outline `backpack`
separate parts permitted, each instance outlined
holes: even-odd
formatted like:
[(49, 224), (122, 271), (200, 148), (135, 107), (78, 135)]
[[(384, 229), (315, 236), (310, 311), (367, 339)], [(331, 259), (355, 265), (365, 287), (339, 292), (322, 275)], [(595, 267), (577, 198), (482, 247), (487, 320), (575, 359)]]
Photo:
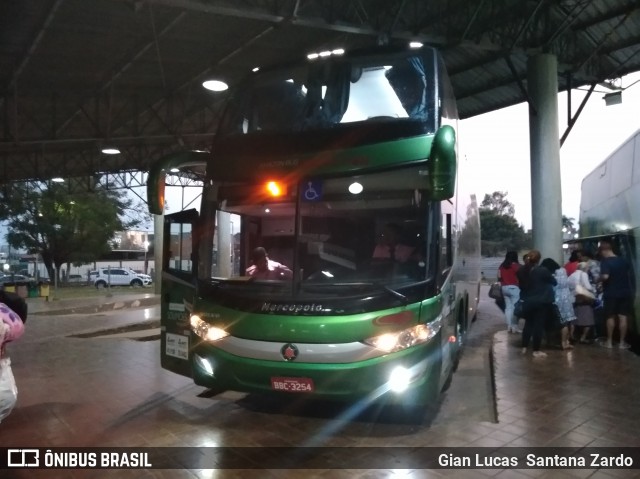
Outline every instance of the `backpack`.
[(8, 292), (0, 288), (0, 303), (4, 303), (16, 313), (21, 319), (23, 323), (26, 323), (28, 310), (28, 306), (26, 301), (16, 293)]

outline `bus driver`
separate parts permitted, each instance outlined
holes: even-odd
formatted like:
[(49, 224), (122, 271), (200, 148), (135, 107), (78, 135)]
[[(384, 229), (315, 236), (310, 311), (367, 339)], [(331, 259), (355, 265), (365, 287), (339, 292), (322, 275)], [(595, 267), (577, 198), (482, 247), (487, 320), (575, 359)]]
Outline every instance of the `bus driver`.
[(252, 253), (252, 257), (253, 265), (246, 269), (246, 275), (258, 279), (275, 280), (292, 278), (293, 274), (291, 270), (285, 265), (269, 259), (265, 248), (261, 247), (256, 247)]

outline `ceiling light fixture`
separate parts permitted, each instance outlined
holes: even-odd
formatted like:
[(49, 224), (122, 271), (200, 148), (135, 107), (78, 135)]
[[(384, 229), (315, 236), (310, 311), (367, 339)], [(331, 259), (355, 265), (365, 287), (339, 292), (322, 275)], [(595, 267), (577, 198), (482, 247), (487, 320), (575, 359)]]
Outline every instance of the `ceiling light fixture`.
[(358, 182), (352, 182), (354, 183), (350, 184), (348, 188), (349, 192), (355, 195), (361, 193), (363, 190), (363, 185)]
[(64, 181), (64, 179), (60, 177), (55, 177), (51, 179), (52, 182), (59, 183), (63, 183)]
[(325, 50), (327, 51), (309, 53), (306, 57), (310, 60), (314, 60), (318, 58), (325, 58), (331, 56), (336, 56), (343, 55), (346, 51), (342, 48), (337, 48), (333, 50)]
[(121, 153), (121, 152), (118, 148), (111, 146), (107, 146), (109, 147), (103, 147), (101, 151), (102, 151), (102, 153), (110, 155), (116, 155)]
[(227, 83), (224, 82), (219, 80), (209, 80), (203, 82), (202, 85), (204, 88), (210, 90), (210, 91), (219, 92), (227, 90), (229, 88)]

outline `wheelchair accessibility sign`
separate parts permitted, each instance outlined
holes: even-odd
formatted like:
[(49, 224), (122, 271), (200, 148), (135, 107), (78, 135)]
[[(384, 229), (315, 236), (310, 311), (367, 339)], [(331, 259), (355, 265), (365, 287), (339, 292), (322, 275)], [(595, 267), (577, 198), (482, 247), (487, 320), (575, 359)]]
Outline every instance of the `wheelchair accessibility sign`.
[(316, 201), (321, 201), (322, 199), (323, 193), (322, 189), (323, 185), (321, 180), (308, 180), (303, 184), (302, 193), (302, 200), (311, 202)]

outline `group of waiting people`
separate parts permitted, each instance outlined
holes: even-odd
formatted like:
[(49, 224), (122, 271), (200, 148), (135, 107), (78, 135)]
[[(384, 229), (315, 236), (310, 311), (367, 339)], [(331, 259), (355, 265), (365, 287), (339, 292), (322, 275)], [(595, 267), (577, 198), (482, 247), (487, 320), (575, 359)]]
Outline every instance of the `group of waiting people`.
[[(526, 353), (531, 343), (534, 357), (545, 357), (546, 353), (540, 350), (545, 330), (560, 329), (562, 350), (573, 349), (573, 342), (589, 343), (590, 333), (595, 327), (594, 307), (601, 307), (606, 321), (606, 338), (599, 344), (608, 348), (614, 348), (614, 334), (617, 324), (619, 336), (618, 348), (627, 349), (630, 345), (626, 342), (627, 328), (627, 319), (631, 313), (633, 305), (632, 268), (627, 260), (614, 254), (611, 243), (602, 240), (599, 248), (597, 261), (588, 252), (574, 251), (566, 264), (561, 266), (551, 258), (542, 259), (539, 250), (532, 250), (523, 256), (523, 264), (519, 264), (517, 252), (509, 250), (499, 268), (498, 278), (501, 283), (505, 307), (505, 315), (508, 331), (512, 333), (522, 333), (522, 353)], [(524, 330), (519, 329), (519, 319), (524, 318)]]

